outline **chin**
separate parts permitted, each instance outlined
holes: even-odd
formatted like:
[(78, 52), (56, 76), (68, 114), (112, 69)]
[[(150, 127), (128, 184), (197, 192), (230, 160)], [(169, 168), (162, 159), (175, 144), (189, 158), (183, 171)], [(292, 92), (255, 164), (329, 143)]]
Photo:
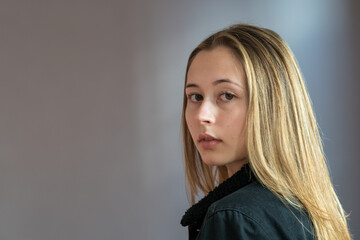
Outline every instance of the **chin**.
[(199, 152), (199, 153), (201, 157), (202, 162), (209, 166), (222, 166), (226, 164), (227, 162), (228, 156), (225, 155), (221, 153), (217, 152), (208, 152), (204, 151), (206, 152)]

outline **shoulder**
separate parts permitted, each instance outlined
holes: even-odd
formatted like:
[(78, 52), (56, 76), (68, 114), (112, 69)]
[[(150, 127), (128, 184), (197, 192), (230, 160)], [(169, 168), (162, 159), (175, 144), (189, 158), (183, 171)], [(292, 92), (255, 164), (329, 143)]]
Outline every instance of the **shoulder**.
[(256, 233), (256, 236), (267, 236), (263, 239), (312, 239), (312, 226), (309, 219), (306, 214), (301, 211), (283, 203), (275, 194), (257, 182), (252, 183), (217, 201), (212, 204), (209, 208), (206, 216), (205, 221), (227, 222), (227, 225), (232, 225), (232, 228), (242, 232), (249, 232)]
[(209, 210), (209, 214), (215, 213), (219, 211), (232, 209), (238, 211), (248, 214), (255, 217), (259, 214), (259, 210), (270, 211), (276, 207), (281, 209), (286, 207), (282, 202), (276, 195), (266, 188), (257, 182), (253, 182), (238, 190), (215, 202), (210, 206)]

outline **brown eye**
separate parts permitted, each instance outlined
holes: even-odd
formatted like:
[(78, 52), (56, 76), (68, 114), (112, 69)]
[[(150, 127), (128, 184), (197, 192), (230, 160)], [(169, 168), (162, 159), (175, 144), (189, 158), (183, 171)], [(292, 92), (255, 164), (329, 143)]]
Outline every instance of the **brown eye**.
[(193, 102), (198, 102), (203, 100), (203, 97), (199, 94), (192, 94), (188, 95), (188, 98)]
[(230, 101), (236, 96), (234, 94), (228, 93), (226, 92), (222, 94), (221, 93), (220, 98), (224, 101)]

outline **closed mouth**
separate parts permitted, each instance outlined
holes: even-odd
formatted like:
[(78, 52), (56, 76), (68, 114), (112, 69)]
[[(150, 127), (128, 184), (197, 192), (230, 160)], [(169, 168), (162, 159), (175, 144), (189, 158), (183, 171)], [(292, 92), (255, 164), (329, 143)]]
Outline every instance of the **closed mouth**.
[(200, 134), (198, 141), (198, 142), (207, 141), (221, 141), (221, 140), (214, 137), (208, 134)]

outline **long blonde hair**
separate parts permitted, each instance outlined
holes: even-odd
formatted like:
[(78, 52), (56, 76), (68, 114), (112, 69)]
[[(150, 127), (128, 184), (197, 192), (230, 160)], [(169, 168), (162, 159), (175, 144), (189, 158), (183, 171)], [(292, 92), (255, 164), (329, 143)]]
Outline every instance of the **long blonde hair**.
[[(247, 120), (247, 144), (249, 164), (256, 177), (261, 183), (287, 203), (297, 208), (304, 209), (310, 217), (314, 227), (316, 238), (320, 240), (351, 239), (348, 228), (345, 214), (332, 185), (326, 164), (321, 139), (312, 106), (297, 63), (292, 51), (278, 34), (270, 30), (251, 25), (237, 24), (211, 35), (190, 53), (186, 71), (186, 75), (193, 60), (200, 51), (213, 49), (218, 46), (224, 46), (230, 48), (239, 59), (246, 73), (249, 102)], [(186, 177), (190, 201), (193, 205), (199, 193), (206, 194), (218, 184), (228, 178), (225, 166), (210, 167), (203, 163), (189, 132), (185, 118), (187, 99), (184, 92), (183, 104), (182, 123)]]

